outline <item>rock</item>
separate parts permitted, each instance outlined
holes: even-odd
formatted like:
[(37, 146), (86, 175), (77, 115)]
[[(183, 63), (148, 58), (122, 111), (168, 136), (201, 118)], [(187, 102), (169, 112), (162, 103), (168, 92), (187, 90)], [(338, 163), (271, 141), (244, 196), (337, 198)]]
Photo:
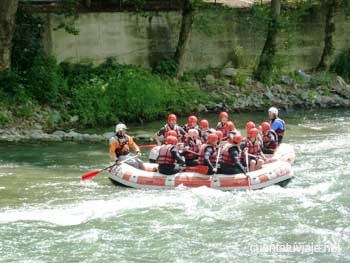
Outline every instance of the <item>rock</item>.
[(89, 136), (86, 140), (90, 142), (97, 142), (104, 141), (105, 139), (103, 136), (95, 134), (93, 134)]
[(231, 77), (236, 75), (236, 70), (234, 68), (230, 67), (228, 68), (224, 68), (221, 72), (221, 74), (222, 76)]
[(208, 110), (206, 106), (202, 104), (199, 104), (198, 107), (198, 111), (201, 112), (208, 112)]
[(347, 88), (347, 84), (341, 76), (337, 76), (336, 79), (337, 83), (344, 88)]
[(52, 110), (51, 117), (53, 123), (57, 123), (61, 121), (61, 115), (58, 111), (54, 110), (53, 112)]
[(294, 80), (291, 78), (287, 76), (282, 76), (281, 79), (281, 83), (288, 85), (290, 85), (290, 86), (294, 84)]
[(137, 140), (148, 141), (152, 141), (154, 140), (152, 135), (148, 134), (138, 134), (140, 135), (136, 135), (135, 137)]
[(311, 78), (311, 76), (307, 74), (302, 70), (301, 71), (300, 69), (296, 71), (297, 75), (305, 82), (310, 82)]
[(102, 135), (105, 139), (109, 140), (113, 135), (114, 137), (114, 132), (107, 132)]
[(331, 82), (330, 86), (333, 92), (343, 97), (348, 98), (350, 97), (350, 86), (339, 76), (337, 76), (335, 80)]
[(214, 76), (209, 74), (207, 76), (206, 74), (205, 80), (208, 85), (214, 85), (216, 80)]
[(230, 88), (230, 80), (226, 79), (223, 81), (223, 86), (226, 88)]
[(44, 134), (41, 130), (33, 130), (31, 131), (29, 136), (31, 140), (42, 140), (45, 135)]
[(69, 123), (74, 123), (78, 121), (79, 120), (79, 116), (75, 115), (76, 116), (72, 116), (69, 121), (71, 122)]
[(73, 131), (68, 132), (70, 133), (66, 133), (64, 138), (67, 140), (77, 140), (79, 135), (79, 134)]
[(59, 130), (52, 133), (53, 136), (57, 136), (63, 139), (66, 135), (67, 134), (63, 131)]

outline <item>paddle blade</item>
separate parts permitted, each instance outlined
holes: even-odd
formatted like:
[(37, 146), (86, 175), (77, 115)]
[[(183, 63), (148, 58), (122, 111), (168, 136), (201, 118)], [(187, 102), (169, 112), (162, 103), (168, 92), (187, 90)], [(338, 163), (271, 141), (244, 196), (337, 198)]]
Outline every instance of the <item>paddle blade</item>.
[(81, 176), (81, 178), (83, 181), (88, 180), (93, 178), (103, 170), (94, 170), (96, 171), (92, 171), (85, 174)]

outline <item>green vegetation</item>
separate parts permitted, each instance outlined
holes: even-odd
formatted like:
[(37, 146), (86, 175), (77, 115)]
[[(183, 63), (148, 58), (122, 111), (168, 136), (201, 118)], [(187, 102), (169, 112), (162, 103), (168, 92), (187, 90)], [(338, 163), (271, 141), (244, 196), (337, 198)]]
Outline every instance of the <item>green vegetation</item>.
[(350, 49), (346, 50), (337, 55), (334, 62), (331, 67), (331, 69), (341, 76), (347, 81), (350, 81)]

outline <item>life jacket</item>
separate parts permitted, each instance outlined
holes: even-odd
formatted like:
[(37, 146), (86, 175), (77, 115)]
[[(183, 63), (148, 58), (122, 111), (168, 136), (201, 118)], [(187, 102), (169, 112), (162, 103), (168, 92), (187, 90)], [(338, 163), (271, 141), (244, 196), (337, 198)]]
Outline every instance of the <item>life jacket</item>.
[(211, 135), (211, 131), (209, 129), (205, 131), (201, 131), (201, 140), (203, 144), (206, 143), (207, 139), (209, 135), (210, 133)]
[(171, 151), (175, 146), (170, 144), (166, 145), (161, 146), (160, 151), (159, 149), (158, 164), (161, 165), (161, 164), (168, 165), (173, 165), (177, 162), (176, 161), (173, 157)]
[(212, 147), (214, 150), (213, 154), (210, 157), (210, 161), (213, 165), (215, 163), (216, 159), (216, 151), (214, 146), (207, 144), (203, 144), (202, 146), (201, 144), (199, 151), (198, 164), (201, 165), (206, 165), (204, 161), (205, 152), (208, 147)]
[(223, 137), (226, 137), (227, 136), (226, 123), (218, 122), (216, 129), (217, 131), (221, 131), (223, 133)]
[(239, 146), (235, 145), (236, 144), (227, 143), (223, 148), (221, 154), (221, 158), (220, 163), (234, 166), (237, 163), (236, 160), (233, 160), (229, 152), (232, 147), (235, 147), (238, 152), (240, 152)]
[(285, 135), (286, 125), (284, 121), (285, 120), (279, 119), (281, 118), (277, 118), (275, 119), (270, 121), (271, 126), (275, 120), (276, 121), (277, 120), (282, 122), (284, 129), (279, 129), (275, 131), (278, 136), (283, 136)]
[[(265, 149), (271, 150), (275, 150), (277, 148), (278, 142), (278, 136), (276, 132), (272, 130), (270, 130), (267, 132), (268, 133), (263, 135), (263, 145)], [(270, 141), (270, 134), (272, 134), (274, 138), (274, 142), (269, 145)]]
[[(198, 140), (194, 141), (188, 138), (187, 142), (185, 142), (189, 148), (190, 151), (194, 152), (199, 153), (201, 142), (202, 141)], [(190, 152), (185, 151), (184, 153), (185, 159), (189, 160), (193, 160), (198, 158), (198, 155), (196, 155)]]
[(125, 135), (121, 137), (117, 135), (115, 135), (110, 139), (110, 143), (117, 141), (119, 145), (119, 147), (115, 149), (115, 153), (117, 157), (124, 155), (130, 154), (129, 153), (129, 136), (127, 135)]
[(246, 140), (246, 145), (248, 148), (248, 153), (254, 155), (260, 155), (261, 149), (262, 146), (260, 142), (257, 137), (254, 143), (249, 139)]
[(180, 125), (179, 127), (176, 123), (174, 126), (174, 128), (171, 128), (167, 123), (164, 127), (165, 129), (165, 133), (172, 130), (176, 132), (177, 133), (177, 137), (181, 137), (182, 136), (180, 132)]

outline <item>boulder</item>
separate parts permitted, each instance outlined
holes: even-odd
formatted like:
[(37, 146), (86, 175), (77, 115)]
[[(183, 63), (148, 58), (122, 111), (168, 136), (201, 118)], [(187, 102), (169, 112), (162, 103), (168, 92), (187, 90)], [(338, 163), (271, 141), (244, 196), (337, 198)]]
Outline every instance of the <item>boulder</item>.
[(297, 75), (305, 82), (310, 82), (311, 78), (311, 77), (310, 75), (305, 73), (303, 70), (300, 69), (296, 71)]
[(79, 120), (79, 116), (75, 115), (76, 116), (72, 116), (69, 121), (71, 122), (69, 123), (74, 123), (78, 121)]
[(54, 132), (53, 131), (52, 135), (57, 136), (63, 139), (64, 137), (65, 139), (66, 133), (63, 131), (59, 130)]
[(214, 76), (209, 74), (207, 76), (206, 74), (205, 80), (208, 85), (214, 85), (216, 80)]
[(281, 83), (285, 84), (290, 86), (294, 84), (294, 80), (291, 78), (287, 76), (282, 76), (281, 79)]
[(114, 137), (114, 132), (107, 132), (102, 135), (106, 140), (109, 140), (113, 135)]
[(236, 75), (236, 70), (234, 68), (230, 67), (226, 68), (225, 68), (221, 71), (221, 75), (227, 77), (231, 77)]
[(154, 140), (153, 137), (153, 135), (149, 134), (139, 134), (135, 136), (135, 139), (145, 141), (150, 141), (150, 142)]

